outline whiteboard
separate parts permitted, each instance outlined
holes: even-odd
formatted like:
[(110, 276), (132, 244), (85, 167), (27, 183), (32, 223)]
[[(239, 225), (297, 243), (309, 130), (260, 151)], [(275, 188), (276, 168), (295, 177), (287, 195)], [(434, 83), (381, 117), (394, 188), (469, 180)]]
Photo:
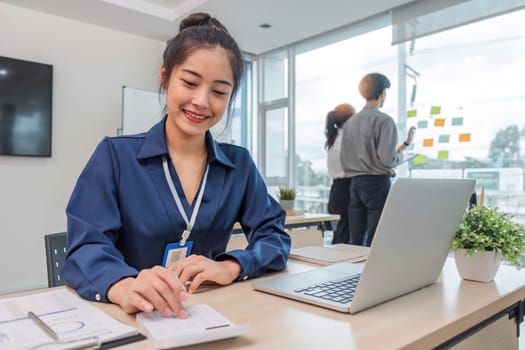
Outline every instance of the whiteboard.
[(162, 111), (165, 100), (165, 96), (159, 96), (159, 91), (136, 88), (134, 88), (127, 86), (122, 86), (122, 128), (119, 134), (133, 134), (147, 131), (163, 117)]

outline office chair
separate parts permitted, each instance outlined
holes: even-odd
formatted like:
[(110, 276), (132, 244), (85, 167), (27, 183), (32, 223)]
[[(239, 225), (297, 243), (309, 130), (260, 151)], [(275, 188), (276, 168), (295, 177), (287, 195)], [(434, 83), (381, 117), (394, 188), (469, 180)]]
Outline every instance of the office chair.
[(44, 236), (45, 242), (46, 257), (48, 281), (48, 287), (52, 287), (61, 286), (65, 284), (62, 278), (62, 273), (63, 265), (65, 260), (66, 252), (66, 232), (60, 232), (58, 233), (48, 234)]

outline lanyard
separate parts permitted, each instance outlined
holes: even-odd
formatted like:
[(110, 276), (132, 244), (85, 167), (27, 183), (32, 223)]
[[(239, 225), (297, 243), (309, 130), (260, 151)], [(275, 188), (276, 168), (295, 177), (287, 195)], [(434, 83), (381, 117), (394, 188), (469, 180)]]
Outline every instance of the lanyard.
[(181, 240), (179, 245), (184, 245), (190, 234), (193, 227), (195, 223), (197, 214), (199, 210), (201, 202), (205, 188), (207, 180), (209, 165), (207, 165), (203, 178), (202, 185), (199, 191), (195, 205), (191, 215), (191, 219), (189, 220), (183, 207), (178, 193), (176, 190), (169, 171), (166, 155), (162, 159), (165, 177), (172, 195), (176, 203), (177, 207), (187, 226), (183, 232)]

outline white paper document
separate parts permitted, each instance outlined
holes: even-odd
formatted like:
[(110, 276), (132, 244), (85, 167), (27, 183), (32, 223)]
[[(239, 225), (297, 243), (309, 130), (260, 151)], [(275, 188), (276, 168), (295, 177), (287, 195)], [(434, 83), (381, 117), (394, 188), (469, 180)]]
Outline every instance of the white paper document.
[(156, 348), (161, 349), (177, 347), (234, 337), (244, 334), (250, 330), (249, 325), (236, 325), (224, 317), (210, 306), (205, 304), (200, 304), (186, 307), (189, 317), (186, 319), (179, 319), (175, 316), (167, 317), (162, 316), (157, 310), (151, 313), (138, 313), (136, 319), (138, 325), (144, 332), (150, 341)]
[[(104, 342), (124, 338), (138, 334), (137, 330), (114, 319), (102, 311), (65, 289), (59, 289), (51, 291), (0, 300), (0, 350), (25, 350), (29, 349), (48, 350), (86, 348)], [(59, 340), (55, 340), (47, 333), (32, 319), (27, 316), (30, 310), (55, 332)]]

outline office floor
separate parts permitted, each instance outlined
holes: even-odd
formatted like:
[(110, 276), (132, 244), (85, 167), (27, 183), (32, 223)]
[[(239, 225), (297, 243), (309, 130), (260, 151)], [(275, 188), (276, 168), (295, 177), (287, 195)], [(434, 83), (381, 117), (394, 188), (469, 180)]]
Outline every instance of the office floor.
[[(525, 350), (525, 322), (523, 322), (520, 327), (519, 349), (520, 350)], [(333, 236), (333, 232), (331, 231), (325, 231), (323, 237), (324, 244), (327, 245), (331, 244), (331, 241)]]

